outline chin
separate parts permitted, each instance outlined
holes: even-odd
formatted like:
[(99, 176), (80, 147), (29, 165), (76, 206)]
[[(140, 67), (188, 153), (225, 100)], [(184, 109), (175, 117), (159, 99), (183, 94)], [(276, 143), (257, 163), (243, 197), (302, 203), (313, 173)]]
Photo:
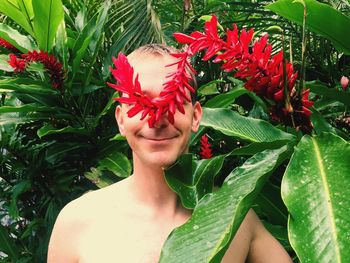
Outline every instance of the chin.
[(168, 167), (175, 163), (177, 159), (181, 154), (172, 153), (166, 152), (152, 152), (154, 153), (149, 153), (144, 159), (145, 163), (147, 163), (155, 167), (159, 167), (164, 168)]

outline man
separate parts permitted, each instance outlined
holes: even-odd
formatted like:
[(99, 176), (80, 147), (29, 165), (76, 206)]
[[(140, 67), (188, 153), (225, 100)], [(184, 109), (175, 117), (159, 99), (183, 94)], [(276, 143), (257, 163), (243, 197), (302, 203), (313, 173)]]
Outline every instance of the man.
[[(162, 247), (167, 237), (173, 229), (185, 223), (191, 217), (191, 211), (184, 208), (181, 204), (178, 197), (166, 184), (163, 174), (163, 168), (173, 164), (180, 155), (188, 151), (188, 144), (191, 133), (198, 130), (202, 114), (202, 108), (198, 102), (184, 102), (185, 115), (176, 111), (174, 124), (169, 123), (167, 116), (161, 116), (151, 129), (146, 118), (140, 121), (140, 113), (130, 118), (126, 115), (131, 106), (124, 104), (116, 107), (116, 117), (120, 133), (126, 137), (133, 153), (133, 175), (113, 185), (84, 195), (68, 204), (61, 212), (54, 227), (49, 246), (48, 263), (76, 263), (124, 262), (131, 263), (138, 262), (149, 263), (158, 261)], [(277, 262), (281, 263), (292, 261), (281, 245), (268, 233), (252, 210), (248, 213), (224, 257), (222, 262)], [(174, 67), (165, 67), (177, 61), (171, 54), (175, 50), (161, 45), (148, 45), (138, 49), (128, 56), (128, 61), (139, 75), (139, 80), (143, 92), (150, 97), (157, 97), (161, 90), (168, 74), (174, 72)]]

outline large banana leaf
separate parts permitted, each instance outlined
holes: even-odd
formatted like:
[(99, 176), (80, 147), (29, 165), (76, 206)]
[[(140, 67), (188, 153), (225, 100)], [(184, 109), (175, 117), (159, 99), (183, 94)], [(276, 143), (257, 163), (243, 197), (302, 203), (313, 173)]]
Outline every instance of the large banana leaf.
[(349, 262), (350, 256), (350, 214), (349, 210), (350, 206), (350, 144), (334, 134), (329, 133), (325, 133), (315, 137), (304, 136), (296, 148), (282, 180), (282, 197), (290, 213), (288, 225), (290, 241), (298, 256), (302, 262), (318, 263), (329, 262)]
[(203, 108), (203, 118), (201, 122), (202, 126), (210, 127), (223, 133), (229, 136), (233, 136), (241, 138), (241, 139), (253, 142), (262, 142), (285, 141), (290, 141), (294, 139), (294, 136), (288, 133), (286, 133), (276, 128), (268, 122), (261, 120), (248, 117), (244, 117), (237, 113), (227, 109), (215, 109)]
[(321, 35), (331, 41), (338, 50), (347, 54), (350, 54), (350, 43), (349, 39), (350, 33), (350, 18), (333, 8), (329, 5), (321, 3), (315, 0), (304, 0), (300, 1), (290, 0), (280, 0), (267, 6), (266, 8), (300, 25), (303, 23), (304, 9), (303, 2), (305, 5), (307, 14), (306, 19), (306, 27), (311, 31)]
[(221, 189), (216, 192), (205, 195), (194, 209), (193, 214), (189, 221), (171, 233), (162, 249), (160, 261), (169, 263), (174, 262), (191, 262), (195, 263), (214, 262), (220, 262), (223, 256), (246, 214), (255, 198), (260, 191), (268, 176), (287, 156), (288, 150), (288, 146), (275, 150), (267, 150), (257, 154), (250, 158), (241, 166), (233, 170), (226, 179)]

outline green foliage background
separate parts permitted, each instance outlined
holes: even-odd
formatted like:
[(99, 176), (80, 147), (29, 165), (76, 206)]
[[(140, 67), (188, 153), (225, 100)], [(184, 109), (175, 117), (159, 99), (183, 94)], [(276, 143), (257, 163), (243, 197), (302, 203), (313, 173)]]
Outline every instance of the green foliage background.
[[(114, 118), (113, 92), (104, 83), (111, 81), (108, 68), (111, 64), (111, 58), (121, 51), (126, 53), (143, 44), (165, 42), (176, 46), (171, 33), (202, 31), (204, 21), (216, 13), (223, 28), (231, 27), (234, 22), (240, 28), (254, 28), (256, 38), (267, 32), (276, 53), (281, 47), (284, 39), (285, 52), (298, 70), (305, 72), (305, 87), (311, 89), (311, 97), (315, 101), (311, 118), (314, 128), (312, 135), (304, 135), (299, 131), (270, 121), (268, 103), (242, 87), (244, 83), (221, 71), (218, 65), (195, 58), (193, 62), (199, 73), (199, 100), (206, 108), (200, 132), (191, 138), (192, 155), (182, 158), (166, 174), (169, 185), (177, 192), (186, 206), (194, 208), (193, 216), (189, 222), (172, 233), (163, 248), (160, 262), (192, 262), (219, 262), (249, 208), (253, 207), (266, 226), (285, 247), (296, 262), (346, 262), (350, 257), (348, 248), (350, 242), (346, 234), (350, 232), (349, 207), (350, 194), (345, 186), (349, 184), (350, 164), (349, 142), (350, 120), (349, 113), (350, 93), (341, 89), (339, 81), (342, 75), (350, 77), (350, 48), (348, 38), (350, 34), (350, 2), (346, 0), (337, 1), (293, 0), (268, 1), (188, 0), (183, 1), (167, 0), (156, 1), (146, 0), (111, 1), (79, 0), (2, 0), (0, 7), (0, 36), (24, 53), (40, 49), (55, 55), (64, 64), (65, 80), (62, 91), (53, 89), (49, 78), (41, 65), (33, 64), (28, 72), (16, 75), (8, 64), (8, 51), (0, 47), (0, 250), (8, 256), (0, 254), (1, 262), (45, 262), (49, 237), (57, 214), (65, 204), (87, 191), (97, 189), (118, 181), (130, 175), (132, 166), (129, 149), (124, 138), (120, 136)], [(207, 161), (198, 160), (199, 138), (204, 133), (208, 134), (216, 157)], [(305, 26), (307, 42), (303, 41), (303, 11), (305, 6), (307, 13)], [(304, 68), (302, 54), (302, 43), (306, 44)], [(185, 176), (184, 171), (193, 171)]]

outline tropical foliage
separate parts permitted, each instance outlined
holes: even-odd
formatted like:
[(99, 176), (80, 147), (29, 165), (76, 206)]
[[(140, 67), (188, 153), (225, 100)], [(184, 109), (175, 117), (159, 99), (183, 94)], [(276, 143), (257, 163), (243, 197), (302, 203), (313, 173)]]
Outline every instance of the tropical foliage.
[(274, 97), (261, 96), (253, 89), (246, 89), (247, 80), (234, 77), (234, 72), (223, 72), (218, 64), (202, 60), (200, 55), (194, 57), (192, 63), (198, 72), (198, 98), (205, 107), (201, 130), (191, 138), (191, 154), (182, 156), (165, 174), (168, 184), (180, 197), (185, 207), (194, 209), (192, 219), (170, 235), (162, 250), (160, 262), (219, 262), (248, 210), (252, 206), (269, 230), (285, 247), (296, 262), (345, 262), (349, 257), (349, 221), (350, 194), (346, 185), (350, 183), (350, 116), (349, 112), (350, 96), (348, 81), (350, 74), (350, 1), (283, 0), (273, 1), (186, 0), (182, 2), (171, 0), (152, 1), (148, 0), (111, 1), (77, 0), (3, 0), (0, 6), (0, 195), (0, 259), (5, 262), (45, 262), (49, 237), (57, 214), (66, 203), (85, 192), (114, 183), (130, 175), (132, 166), (129, 149), (124, 138), (120, 136), (114, 118), (113, 90), (107, 87), (106, 82), (111, 80), (109, 69), (113, 59), (120, 51), (127, 53), (144, 43), (161, 42), (178, 45), (172, 36), (174, 32), (190, 33), (196, 31), (203, 32), (203, 25), (214, 13), (218, 18), (219, 35), (224, 37), (226, 28), (231, 28), (234, 22), (239, 29), (255, 29), (254, 39), (268, 33), (273, 55), (282, 50), (298, 75), (294, 87), (300, 90), (310, 89), (309, 99), (313, 101), (310, 129), (304, 130), (293, 123), (280, 121), (271, 110)]

